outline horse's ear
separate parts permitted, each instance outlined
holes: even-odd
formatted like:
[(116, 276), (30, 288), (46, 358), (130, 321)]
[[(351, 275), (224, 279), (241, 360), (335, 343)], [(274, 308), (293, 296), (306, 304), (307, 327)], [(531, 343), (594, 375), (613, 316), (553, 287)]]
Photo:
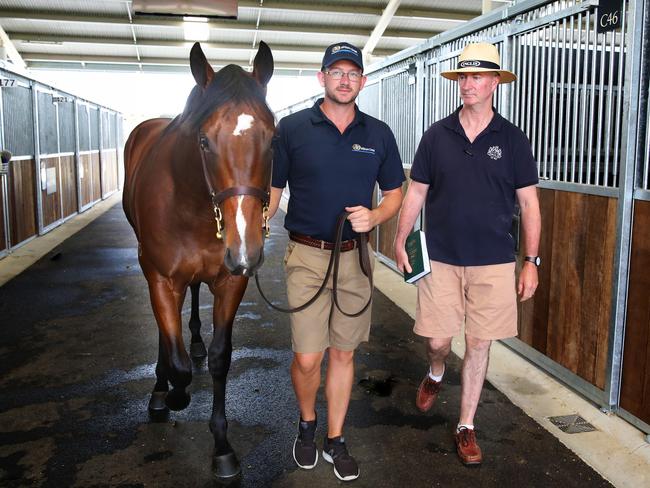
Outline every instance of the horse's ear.
[(274, 67), (273, 57), (270, 48), (264, 41), (260, 41), (258, 51), (254, 59), (254, 67), (252, 75), (262, 86), (266, 87), (273, 73)]
[(198, 42), (195, 42), (190, 53), (190, 65), (192, 74), (197, 84), (203, 88), (205, 88), (210, 82), (214, 75), (214, 71), (207, 60)]

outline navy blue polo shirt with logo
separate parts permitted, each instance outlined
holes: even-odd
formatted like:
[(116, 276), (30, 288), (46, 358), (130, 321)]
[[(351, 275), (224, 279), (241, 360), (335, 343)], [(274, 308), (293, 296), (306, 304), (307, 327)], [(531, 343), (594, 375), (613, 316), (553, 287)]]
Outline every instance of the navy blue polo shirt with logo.
[[(285, 224), (287, 230), (330, 242), (334, 240), (337, 220), (346, 207), (361, 205), (372, 209), (372, 196), (376, 182), (383, 191), (399, 188), (405, 179), (401, 160), (394, 136), (385, 123), (362, 112), (355, 105), (355, 117), (342, 134), (320, 109), (322, 98), (311, 107), (285, 117), (278, 124), (273, 143), (273, 164), (272, 187), (284, 188), (288, 182), (290, 194)], [(343, 239), (352, 239), (355, 235), (347, 221), (344, 231)]]
[(494, 116), (486, 129), (477, 136), (473, 143), (469, 142), (459, 120), (461, 106), (449, 116), (433, 124), (423, 135), (416, 153), (410, 176), (415, 181), (429, 185), (425, 206), (427, 246), (430, 259), (456, 266), (477, 266), (515, 262), (515, 245), (513, 237), (510, 233), (516, 198), (516, 189), (538, 184), (538, 171), (528, 139), (521, 130), (494, 111)]

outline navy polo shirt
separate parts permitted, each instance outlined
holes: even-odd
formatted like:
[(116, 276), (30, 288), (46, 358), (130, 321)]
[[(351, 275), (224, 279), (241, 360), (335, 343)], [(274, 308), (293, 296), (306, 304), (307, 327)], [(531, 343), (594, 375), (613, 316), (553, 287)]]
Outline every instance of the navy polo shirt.
[[(337, 220), (346, 207), (361, 205), (372, 209), (372, 197), (376, 182), (383, 191), (399, 188), (405, 179), (401, 160), (394, 136), (385, 123), (362, 112), (355, 105), (355, 117), (342, 134), (320, 109), (323, 99), (319, 99), (312, 107), (284, 117), (278, 124), (273, 143), (273, 164), (272, 187), (284, 188), (288, 182), (290, 194), (285, 224), (287, 230), (330, 242), (334, 240)], [(344, 231), (343, 239), (352, 239), (355, 235), (347, 221)]]
[(477, 136), (473, 143), (469, 142), (459, 120), (460, 106), (454, 113), (432, 125), (423, 135), (416, 153), (410, 176), (415, 181), (429, 185), (425, 206), (427, 246), (430, 259), (457, 266), (475, 266), (506, 263), (515, 261), (515, 242), (510, 232), (516, 198), (516, 189), (538, 184), (538, 171), (528, 139), (521, 130), (494, 111), (494, 116), (486, 129)]

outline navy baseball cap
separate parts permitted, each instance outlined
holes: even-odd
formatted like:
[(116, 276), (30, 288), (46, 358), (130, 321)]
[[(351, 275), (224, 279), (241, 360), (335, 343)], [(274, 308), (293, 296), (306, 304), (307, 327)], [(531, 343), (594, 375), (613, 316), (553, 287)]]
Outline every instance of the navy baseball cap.
[(338, 61), (343, 60), (348, 60), (354, 63), (363, 71), (363, 61), (362, 52), (357, 47), (345, 42), (339, 42), (331, 45), (327, 48), (323, 57), (321, 71)]

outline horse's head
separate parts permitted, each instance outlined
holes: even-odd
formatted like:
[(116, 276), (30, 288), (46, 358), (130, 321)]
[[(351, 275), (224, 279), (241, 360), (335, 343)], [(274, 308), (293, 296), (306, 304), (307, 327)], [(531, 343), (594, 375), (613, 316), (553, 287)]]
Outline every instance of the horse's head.
[(220, 236), (225, 244), (224, 264), (232, 274), (252, 276), (263, 262), (263, 247), (269, 197), (271, 170), (271, 144), (274, 131), (274, 116), (265, 102), (266, 86), (273, 73), (273, 60), (270, 48), (261, 41), (255, 60), (253, 72), (249, 74), (238, 66), (228, 65), (216, 73), (212, 70), (197, 42), (192, 49), (190, 59), (192, 73), (197, 83), (195, 91), (200, 104), (196, 111), (198, 115), (197, 147), (200, 151), (207, 185), (210, 190)]

